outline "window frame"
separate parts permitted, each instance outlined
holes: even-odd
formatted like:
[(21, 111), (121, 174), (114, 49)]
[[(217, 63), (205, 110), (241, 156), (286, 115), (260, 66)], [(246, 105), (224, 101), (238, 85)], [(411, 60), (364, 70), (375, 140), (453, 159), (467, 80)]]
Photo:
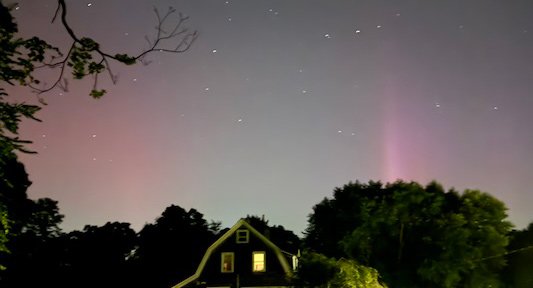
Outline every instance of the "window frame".
[[(222, 252), (221, 255), (221, 262), (220, 269), (221, 273), (234, 273), (235, 265), (235, 253), (233, 252)], [(224, 269), (225, 259), (226, 256), (230, 256), (231, 262), (231, 268), (230, 270), (226, 270)]]
[(244, 244), (249, 243), (249, 230), (245, 229), (238, 229), (236, 232), (236, 243), (240, 244)]
[[(257, 273), (267, 272), (266, 271), (266, 251), (253, 251), (252, 254), (252, 272)], [(263, 264), (263, 268), (260, 270), (256, 270), (256, 266), (255, 255), (263, 255), (262, 264)]]

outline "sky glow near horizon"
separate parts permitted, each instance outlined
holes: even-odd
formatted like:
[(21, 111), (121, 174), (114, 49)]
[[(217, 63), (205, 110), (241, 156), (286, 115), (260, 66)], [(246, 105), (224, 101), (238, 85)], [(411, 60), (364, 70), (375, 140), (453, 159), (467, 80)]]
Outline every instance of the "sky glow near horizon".
[[(520, 228), (532, 221), (533, 193), (530, 186), (533, 175), (533, 113), (533, 1), (394, 1), (318, 1), (314, 0), (268, 1), (105, 1), (68, 1), (68, 19), (77, 34), (95, 38), (106, 51), (136, 53), (146, 46), (144, 35), (152, 37), (156, 23), (153, 6), (164, 12), (170, 5), (191, 17), (188, 26), (201, 34), (191, 49), (183, 54), (152, 53), (148, 58), (152, 64), (125, 67), (113, 65), (120, 78), (115, 86), (105, 77), (99, 82), (109, 93), (98, 101), (88, 97), (92, 80), (70, 81), (69, 92), (55, 90), (43, 96), (49, 104), (38, 114), (43, 123), (24, 121), (21, 137), (33, 140), (37, 155), (20, 155), (33, 183), (29, 190), (30, 198), (49, 197), (59, 201), (65, 230), (82, 229), (85, 224), (101, 225), (108, 221), (128, 221), (138, 230), (155, 219), (170, 204), (196, 209), (227, 227), (248, 214), (263, 215), (272, 222), (301, 234), (314, 205), (348, 181), (375, 181), (413, 180), (425, 184), (435, 178), (448, 189), (480, 189), (502, 200), (509, 208), (510, 220)], [(14, 12), (22, 36), (37, 35), (64, 50), (68, 39), (60, 24), (49, 25), (55, 9), (55, 1), (23, 0)], [(12, 88), (23, 99), (36, 100), (27, 89)]]

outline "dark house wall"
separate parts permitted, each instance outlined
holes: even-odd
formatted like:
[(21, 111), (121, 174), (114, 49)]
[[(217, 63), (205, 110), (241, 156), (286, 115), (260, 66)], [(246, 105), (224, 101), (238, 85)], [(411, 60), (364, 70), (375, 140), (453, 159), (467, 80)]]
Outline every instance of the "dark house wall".
[[(276, 255), (273, 250), (251, 232), (249, 232), (249, 243), (237, 243), (235, 234), (232, 235), (216, 249), (214, 250), (205, 267), (202, 274), (198, 280), (201, 282), (206, 282), (208, 286), (231, 286), (235, 287), (238, 279), (241, 287), (246, 286), (281, 286), (288, 285), (285, 273)], [(254, 251), (265, 251), (266, 272), (252, 272), (252, 256)], [(234, 273), (221, 273), (221, 254), (224, 252), (234, 252)]]

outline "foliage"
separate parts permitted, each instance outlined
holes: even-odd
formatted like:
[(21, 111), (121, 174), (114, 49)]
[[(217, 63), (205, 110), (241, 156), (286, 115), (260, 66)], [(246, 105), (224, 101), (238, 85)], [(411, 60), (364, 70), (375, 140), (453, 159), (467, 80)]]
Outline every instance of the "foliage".
[(80, 279), (84, 279), (84, 285), (88, 287), (113, 287), (128, 286), (127, 284), (132, 281), (129, 270), (132, 268), (127, 261), (128, 257), (137, 243), (137, 237), (135, 231), (131, 228), (129, 223), (113, 222), (108, 222), (102, 226), (86, 225), (82, 231), (74, 231), (64, 236), (64, 245), (67, 249), (63, 257), (69, 264), (68, 269), (63, 269), (65, 287), (77, 286)]
[(319, 253), (309, 252), (304, 252), (299, 260), (299, 264), (297, 274), (298, 281), (307, 287), (327, 287), (327, 284), (332, 280), (335, 275), (337, 271), (336, 262), (334, 259), (326, 257), (325, 255)]
[(28, 222), (24, 226), (24, 233), (33, 233), (36, 237), (49, 238), (60, 236), (60, 225), (64, 217), (59, 211), (58, 202), (49, 198), (43, 198), (32, 201), (31, 210), (31, 216)]
[[(6, 236), (10, 233), (9, 232), (10, 227), (8, 217), (7, 210), (4, 205), (0, 202), (0, 253), (9, 253), (9, 250), (6, 245), (8, 241), (8, 237)], [(0, 265), (0, 271), (5, 270), (6, 268), (1, 262)]]
[[(35, 115), (42, 106), (7, 99), (8, 94), (4, 84), (14, 86), (27, 86), (40, 95), (57, 87), (66, 91), (68, 87), (68, 82), (64, 75), (70, 69), (73, 79), (83, 79), (90, 75), (94, 82), (89, 95), (96, 99), (101, 98), (107, 91), (98, 87), (98, 76), (106, 71), (114, 84), (117, 78), (111, 71), (110, 61), (113, 60), (126, 65), (142, 62), (145, 56), (153, 52), (181, 53), (188, 50), (197, 37), (197, 31), (190, 32), (184, 25), (188, 19), (171, 7), (162, 17), (155, 8), (157, 19), (156, 36), (151, 42), (147, 36), (150, 45), (148, 49), (134, 56), (120, 53), (113, 55), (106, 53), (94, 39), (78, 36), (69, 25), (67, 18), (67, 6), (64, 0), (57, 0), (57, 8), (52, 22), (59, 18), (72, 42), (66, 54), (38, 37), (21, 38), (17, 36), (18, 28), (9, 8), (0, 1), (0, 199), (0, 263), (4, 263), (5, 253), (8, 249), (4, 246), (8, 239), (15, 237), (23, 226), (27, 235), (32, 232), (34, 237), (47, 239), (52, 236), (58, 236), (60, 231), (57, 224), (61, 222), (63, 216), (58, 213), (58, 209), (50, 211), (51, 207), (57, 207), (57, 202), (50, 199), (42, 199), (33, 203), (26, 198), (26, 189), (30, 183), (26, 176), (27, 185), (13, 174), (21, 169), (10, 170), (5, 168), (9, 166), (17, 168), (16, 152), (35, 153), (25, 148), (31, 141), (18, 138), (21, 121), (25, 118), (40, 121)], [(58, 71), (56, 80), (48, 87), (42, 85), (34, 73), (39, 69), (49, 69), (51, 73)], [(178, 40), (174, 49), (166, 49), (162, 44), (171, 40)], [(176, 25), (166, 27), (170, 17), (178, 14)], [(46, 104), (42, 98), (38, 98), (41, 104)], [(8, 229), (11, 222), (15, 225)], [(28, 218), (31, 213), (32, 219)]]
[(4, 161), (0, 161), (0, 174), (2, 174), (0, 178), (0, 203), (5, 208), (11, 224), (11, 228), (10, 231), (16, 233), (20, 232), (23, 226), (28, 220), (31, 214), (31, 202), (27, 197), (27, 189), (31, 184), (23, 164), (19, 162), (16, 155), (12, 154), (4, 158)]
[(0, 161), (0, 234), (0, 267), (6, 267), (7, 258), (10, 251), (9, 246), (9, 240), (21, 231), (23, 225), (29, 219), (31, 202), (27, 198), (26, 189), (31, 183), (25, 170), (23, 165), (17, 161), (16, 155), (9, 155), (12, 157), (7, 157), (4, 161)]
[(533, 262), (533, 221), (525, 229), (517, 231), (512, 231), (510, 237), (509, 252), (504, 256), (508, 263), (502, 274), (503, 278), (508, 285), (507, 287), (526, 288), (533, 287), (533, 275), (531, 272), (531, 265)]
[(211, 230), (212, 226), (203, 218), (203, 214), (194, 209), (186, 210), (174, 204), (165, 209), (161, 216), (152, 224), (145, 225), (138, 235), (138, 245), (132, 257), (132, 262), (135, 267), (137, 283), (144, 283), (148, 287), (169, 287), (193, 274), (208, 246), (215, 241), (215, 231)]
[(330, 287), (351, 288), (363, 287), (366, 288), (382, 288), (387, 287), (379, 282), (379, 274), (377, 270), (369, 267), (364, 266), (359, 264), (353, 260), (341, 259), (337, 262), (338, 270), (334, 277), (330, 283)]
[(358, 264), (357, 261), (345, 259), (336, 260), (333, 258), (329, 258), (321, 254), (312, 252), (307, 252), (302, 255), (297, 273), (298, 280), (304, 287), (335, 287), (348, 288), (355, 287), (376, 288), (385, 287), (379, 281), (379, 273), (375, 269)]
[(286, 230), (283, 226), (279, 225), (269, 225), (269, 221), (262, 217), (254, 215), (248, 215), (245, 219), (249, 224), (265, 236), (283, 250), (295, 254), (300, 247), (301, 242), (298, 236), (295, 235), (292, 231)]
[[(59, 227), (64, 215), (59, 214), (58, 202), (47, 198), (34, 201), (26, 199), (29, 205), (25, 206), (29, 215), (23, 218), (13, 218), (9, 220), (14, 228), (12, 233), (10, 233), (6, 247), (10, 250), (10, 254), (4, 254), (1, 258), (7, 268), (3, 277), (2, 287), (26, 287), (33, 286), (38, 284), (47, 283), (45, 279), (54, 278), (57, 269), (60, 265), (61, 261), (61, 247), (57, 241), (61, 235)], [(30, 270), (33, 277), (25, 277)]]
[[(314, 207), (309, 219), (309, 226), (306, 232), (306, 243), (308, 247), (326, 255), (346, 257), (377, 269), (386, 283), (392, 287), (480, 287), (475, 285), (498, 287), (499, 282), (496, 276), (506, 262), (501, 258), (486, 258), (490, 256), (506, 253), (507, 235), (511, 226), (506, 220), (506, 209), (503, 203), (488, 194), (468, 189), (461, 195), (453, 190), (445, 192), (440, 184), (434, 182), (424, 187), (414, 182), (408, 183), (399, 181), (385, 186), (378, 182), (371, 182), (367, 184), (351, 183), (335, 190), (333, 199), (325, 199)], [(334, 232), (331, 226), (339, 230)]]
[[(112, 73), (110, 64), (111, 60), (127, 65), (132, 65), (139, 62), (146, 63), (143, 57), (153, 52), (183, 53), (189, 49), (198, 36), (196, 31), (190, 32), (184, 25), (189, 19), (170, 7), (166, 13), (161, 16), (156, 8), (155, 12), (158, 21), (155, 38), (151, 40), (147, 37), (149, 44), (148, 49), (136, 55), (131, 55), (120, 53), (112, 55), (104, 51), (98, 42), (88, 37), (80, 37), (69, 25), (67, 18), (67, 6), (64, 0), (57, 0), (57, 8), (52, 22), (59, 18), (72, 42), (64, 55), (58, 48), (37, 37), (32, 37), (25, 39), (17, 37), (18, 28), (7, 6), (0, 1), (0, 84), (28, 86), (35, 92), (39, 94), (47, 92), (57, 87), (64, 90), (68, 90), (68, 83), (65, 73), (70, 69), (73, 79), (84, 79), (88, 76), (93, 77), (93, 87), (88, 95), (96, 99), (101, 98), (107, 91), (98, 87), (98, 76), (106, 72), (115, 84), (117, 76)], [(39, 121), (34, 115), (42, 108), (38, 105), (6, 101), (7, 93), (3, 86), (0, 90), (0, 157), (0, 161), (15, 151), (31, 153), (25, 147), (30, 141), (17, 138), (20, 123), (24, 117)], [(39, 80), (35, 78), (35, 72), (39, 69), (49, 69), (51, 73), (58, 70), (56, 80), (49, 86), (43, 86)], [(178, 41), (174, 49), (166, 49), (164, 44), (172, 40)], [(177, 14), (177, 22), (170, 27), (166, 27), (170, 18)], [(43, 100), (39, 98), (43, 105)]]
[[(39, 81), (35, 79), (32, 75), (35, 69), (36, 64), (43, 62), (46, 51), (51, 50), (58, 51), (44, 41), (36, 37), (26, 39), (16, 38), (15, 35), (18, 31), (17, 26), (13, 19), (8, 8), (0, 2), (0, 45), (0, 83), (6, 83), (12, 85), (23, 85), (38, 84)], [(23, 147), (29, 142), (18, 138), (17, 135), (20, 123), (23, 118), (29, 118), (35, 120), (39, 120), (33, 115), (40, 110), (40, 106), (23, 103), (12, 103), (5, 100), (8, 95), (3, 87), (0, 87), (0, 164), (5, 161), (9, 157), (13, 157), (11, 152), (17, 151), (30, 152)], [(5, 175), (0, 169), (0, 178)]]

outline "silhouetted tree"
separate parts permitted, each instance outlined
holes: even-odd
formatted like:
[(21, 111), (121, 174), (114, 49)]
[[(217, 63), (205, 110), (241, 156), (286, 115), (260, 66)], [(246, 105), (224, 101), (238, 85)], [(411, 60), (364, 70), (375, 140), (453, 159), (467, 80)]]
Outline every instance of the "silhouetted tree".
[(425, 187), (413, 182), (409, 183), (399, 181), (385, 186), (378, 182), (370, 182), (369, 184), (351, 183), (335, 190), (333, 199), (326, 199), (314, 207), (309, 219), (309, 226), (306, 232), (306, 245), (311, 249), (331, 256), (352, 258), (365, 265), (376, 268), (391, 287), (481, 287), (496, 287), (500, 284), (497, 275), (505, 263), (501, 258), (486, 258), (490, 256), (503, 254), (508, 241), (507, 237), (511, 224), (506, 221), (506, 209), (503, 203), (488, 194), (467, 189), (462, 195), (452, 190), (446, 193), (438, 183), (431, 183)]
[[(49, 91), (57, 87), (65, 90), (69, 88), (66, 73), (71, 72), (71, 77), (75, 79), (83, 79), (87, 76), (92, 76), (94, 83), (89, 95), (95, 98), (101, 98), (107, 90), (98, 87), (98, 77), (103, 73), (107, 73), (115, 84), (117, 76), (112, 73), (110, 62), (115, 61), (127, 65), (131, 65), (143, 60), (146, 55), (155, 51), (173, 53), (181, 53), (187, 51), (197, 37), (197, 31), (189, 31), (185, 24), (189, 18), (171, 8), (161, 16), (156, 8), (157, 23), (155, 35), (151, 40), (147, 37), (149, 48), (135, 55), (121, 54), (112, 54), (104, 50), (98, 42), (88, 37), (78, 35), (70, 26), (67, 18), (67, 6), (64, 0), (57, 0), (57, 9), (52, 18), (52, 22), (59, 19), (71, 42), (65, 54), (45, 41), (37, 37), (25, 39), (17, 37), (18, 29), (9, 8), (0, 1), (0, 130), (0, 154), (7, 155), (13, 151), (31, 152), (24, 147), (29, 141), (19, 139), (17, 135), (20, 122), (23, 118), (38, 120), (35, 115), (41, 108), (40, 106), (4, 100), (8, 95), (4, 85), (18, 85), (27, 86), (39, 94)], [(51, 73), (57, 73), (57, 79), (49, 86), (42, 86), (34, 72), (39, 69), (49, 69)], [(168, 26), (173, 16), (178, 16), (175, 24)], [(167, 43), (174, 40), (177, 43)], [(43, 103), (44, 99), (38, 98)]]
[(304, 252), (301, 256), (296, 276), (298, 284), (305, 287), (327, 287), (329, 282), (333, 279), (337, 271), (336, 262), (335, 258), (329, 258), (322, 254), (313, 252)]
[[(22, 163), (18, 162), (16, 155), (13, 153), (8, 153), (5, 155), (0, 155), (0, 247), (0, 267), (5, 267), (13, 256), (8, 255), (12, 243), (12, 238), (20, 234), (23, 228), (29, 220), (31, 215), (32, 202), (27, 197), (27, 188), (31, 185), (24, 167)], [(2, 272), (0, 279), (5, 277)]]
[(296, 254), (300, 248), (300, 241), (299, 237), (295, 235), (292, 231), (286, 230), (283, 226), (279, 225), (269, 225), (269, 221), (262, 217), (254, 215), (248, 215), (245, 219), (249, 224), (257, 230), (268, 238), (281, 249), (293, 254)]
[[(7, 247), (9, 228), (10, 230), (10, 225), (7, 212), (7, 209), (3, 203), (0, 203), (0, 259), (2, 259), (2, 255), (10, 254), (8, 253), (10, 252)], [(3, 261), (0, 261), (0, 271), (2, 271), (6, 269), (4, 265)], [(1, 277), (0, 275), (0, 279), (1, 281)]]
[(31, 202), (31, 215), (29, 221), (24, 226), (24, 233), (31, 233), (40, 238), (47, 239), (60, 236), (61, 230), (59, 226), (62, 222), (64, 215), (60, 214), (59, 211), (58, 202), (49, 198), (41, 198)]
[[(25, 118), (37, 120), (36, 113), (41, 109), (39, 105), (20, 103), (15, 100), (7, 101), (8, 92), (5, 87), (16, 85), (29, 87), (39, 94), (47, 92), (57, 87), (66, 91), (68, 87), (67, 72), (75, 79), (83, 79), (91, 75), (94, 81), (90, 94), (93, 98), (101, 98), (107, 91), (98, 86), (98, 77), (106, 72), (115, 84), (116, 78), (111, 69), (110, 63), (114, 61), (127, 65), (131, 65), (139, 62), (148, 63), (142, 59), (148, 54), (155, 51), (161, 52), (180, 53), (187, 51), (197, 37), (197, 31), (189, 31), (185, 25), (189, 18), (171, 8), (161, 16), (156, 8), (157, 22), (155, 35), (152, 39), (146, 38), (149, 43), (148, 49), (135, 55), (108, 53), (93, 39), (79, 35), (70, 27), (67, 17), (67, 6), (65, 0), (57, 0), (57, 8), (51, 22), (59, 19), (71, 41), (66, 54), (38, 37), (20, 38), (17, 34), (19, 30), (10, 10), (15, 6), (8, 7), (0, 0), (0, 268), (4, 267), (3, 262), (8, 248), (5, 243), (19, 231), (21, 223), (25, 223), (31, 209), (25, 193), (27, 187), (30, 183), (26, 174), (21, 172), (21, 164), (17, 161), (15, 152), (34, 153), (25, 146), (32, 141), (20, 139), (18, 135), (20, 123)], [(40, 69), (49, 69), (48, 73), (57, 73), (56, 80), (49, 86), (43, 86), (34, 73)], [(177, 21), (169, 26), (169, 20), (177, 15)], [(42, 98), (38, 98), (41, 104), (46, 104)], [(51, 234), (55, 231), (39, 231)], [(167, 43), (175, 39), (176, 43)], [(45, 205), (48, 203), (44, 202), (37, 205)]]
[(146, 224), (139, 234), (139, 244), (133, 255), (132, 260), (136, 268), (137, 283), (142, 283), (148, 287), (169, 287), (193, 274), (207, 248), (215, 239), (215, 231), (210, 230), (210, 226), (201, 213), (194, 209), (187, 210), (175, 205), (168, 206), (160, 217), (152, 224)]
[(23, 164), (19, 162), (15, 154), (9, 152), (7, 156), (0, 155), (0, 177), (0, 203), (2, 203), (7, 214), (11, 222), (11, 230), (13, 234), (20, 231), (23, 224), (27, 222), (31, 214), (31, 208), (32, 204), (27, 195), (27, 189), (31, 184)]
[(508, 263), (502, 274), (507, 286), (505, 287), (526, 288), (533, 287), (533, 275), (532, 271), (533, 259), (533, 221), (525, 229), (517, 231), (512, 231), (510, 237), (510, 243), (508, 248), (509, 252), (505, 257)]
[(377, 270), (359, 264), (353, 260), (329, 258), (321, 254), (312, 252), (305, 252), (300, 259), (296, 277), (296, 280), (299, 286), (308, 287), (340, 287), (344, 288), (355, 287), (364, 287), (379, 288), (386, 287), (379, 282), (379, 274)]
[(4, 257), (7, 268), (4, 272), (0, 281), (3, 287), (27, 287), (51, 284), (55, 285), (60, 274), (60, 268), (63, 261), (62, 256), (62, 246), (59, 240), (61, 235), (59, 226), (64, 216), (60, 214), (57, 206), (57, 202), (47, 198), (43, 198), (35, 201), (27, 200), (32, 204), (30, 207), (30, 215), (26, 221), (16, 223), (22, 228), (16, 233), (12, 233), (7, 246), (10, 252)]
[(325, 198), (318, 204), (313, 207), (313, 213), (309, 214), (308, 225), (305, 234), (304, 242), (306, 246), (317, 252), (333, 257), (339, 258), (345, 256), (344, 248), (339, 243), (343, 238), (357, 227), (363, 224), (365, 219), (360, 216), (367, 207), (370, 200), (377, 199), (386, 193), (382, 188), (382, 183), (370, 181), (367, 185), (357, 182), (346, 185), (342, 188), (335, 188), (332, 199)]
[(74, 231), (65, 236), (65, 253), (64, 257), (69, 266), (63, 267), (64, 274), (62, 275), (64, 287), (105, 287), (125, 287), (133, 283), (131, 268), (127, 260), (130, 256), (137, 242), (135, 230), (131, 229), (129, 223), (113, 222), (109, 222), (104, 225), (99, 227), (90, 225), (85, 226), (83, 231)]

